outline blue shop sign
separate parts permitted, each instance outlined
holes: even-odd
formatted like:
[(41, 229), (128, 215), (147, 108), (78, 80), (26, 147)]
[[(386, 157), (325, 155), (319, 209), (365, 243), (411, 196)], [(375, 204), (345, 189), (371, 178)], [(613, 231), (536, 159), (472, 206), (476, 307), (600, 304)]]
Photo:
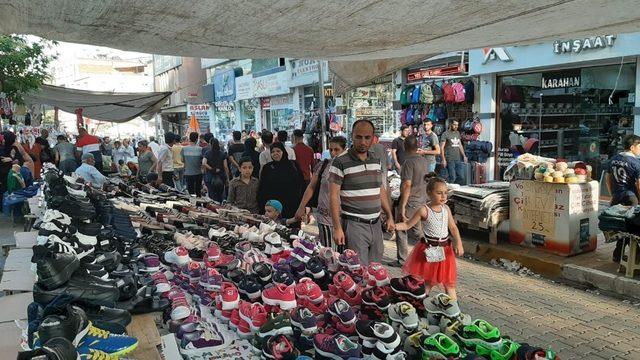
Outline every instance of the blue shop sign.
[(229, 68), (231, 69), (216, 70), (213, 80), (215, 97), (215, 102), (222, 101), (235, 101), (235, 72), (233, 68)]

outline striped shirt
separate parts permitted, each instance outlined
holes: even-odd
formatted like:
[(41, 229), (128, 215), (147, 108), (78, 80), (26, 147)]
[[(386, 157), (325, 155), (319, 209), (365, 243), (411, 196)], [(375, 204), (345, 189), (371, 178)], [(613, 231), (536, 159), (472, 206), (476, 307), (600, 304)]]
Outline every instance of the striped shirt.
[(367, 158), (363, 161), (358, 158), (356, 152), (351, 148), (345, 153), (335, 158), (332, 162), (329, 178), (330, 182), (341, 186), (340, 190), (341, 208), (342, 214), (356, 217), (367, 220), (375, 219), (380, 216), (381, 204), (380, 192), (381, 182), (381, 169), (380, 160), (374, 156), (372, 152), (369, 152)]

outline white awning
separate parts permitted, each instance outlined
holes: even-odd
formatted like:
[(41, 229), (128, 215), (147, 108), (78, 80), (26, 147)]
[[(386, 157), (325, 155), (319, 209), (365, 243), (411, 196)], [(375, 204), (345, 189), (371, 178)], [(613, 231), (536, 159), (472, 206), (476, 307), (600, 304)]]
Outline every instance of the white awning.
[(172, 92), (128, 93), (117, 93), (92, 91), (72, 89), (48, 85), (43, 85), (41, 89), (25, 96), (25, 102), (29, 105), (37, 105), (44, 104), (58, 108), (66, 112), (75, 113), (76, 109), (82, 108), (82, 115), (91, 119), (121, 123), (139, 117), (147, 120), (157, 113), (170, 96)]
[(133, 0), (13, 0), (0, 11), (0, 32), (32, 34), (55, 40), (83, 43), (149, 53), (228, 59), (282, 57), (324, 59), (341, 62), (356, 61), (331, 66), (337, 77), (348, 86), (354, 86), (410, 63), (408, 59), (418, 59), (445, 52), (483, 47), (541, 42), (559, 38), (638, 31), (640, 23), (640, 0), (493, 0), (471, 1), (415, 0), (357, 0), (349, 1), (327, 0), (225, 0), (209, 1)]

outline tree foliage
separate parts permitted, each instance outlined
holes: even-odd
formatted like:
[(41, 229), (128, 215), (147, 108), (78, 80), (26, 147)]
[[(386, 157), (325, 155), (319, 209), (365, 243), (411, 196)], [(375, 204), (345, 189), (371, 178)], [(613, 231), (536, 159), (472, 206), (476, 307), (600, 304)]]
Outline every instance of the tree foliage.
[(6, 94), (19, 104), (23, 103), (23, 95), (31, 91), (38, 89), (49, 77), (48, 66), (55, 57), (44, 52), (50, 45), (55, 43), (43, 39), (32, 41), (23, 36), (17, 35), (0, 35), (0, 91)]

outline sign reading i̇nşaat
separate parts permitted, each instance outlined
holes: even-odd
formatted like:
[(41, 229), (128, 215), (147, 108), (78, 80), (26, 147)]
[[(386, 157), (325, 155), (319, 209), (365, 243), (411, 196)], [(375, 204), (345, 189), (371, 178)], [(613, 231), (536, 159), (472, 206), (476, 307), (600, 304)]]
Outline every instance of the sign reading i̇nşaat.
[(580, 87), (581, 83), (581, 69), (573, 69), (571, 70), (567, 70), (550, 72), (546, 72), (542, 73), (542, 83), (541, 85), (542, 89), (553, 89), (575, 87)]

